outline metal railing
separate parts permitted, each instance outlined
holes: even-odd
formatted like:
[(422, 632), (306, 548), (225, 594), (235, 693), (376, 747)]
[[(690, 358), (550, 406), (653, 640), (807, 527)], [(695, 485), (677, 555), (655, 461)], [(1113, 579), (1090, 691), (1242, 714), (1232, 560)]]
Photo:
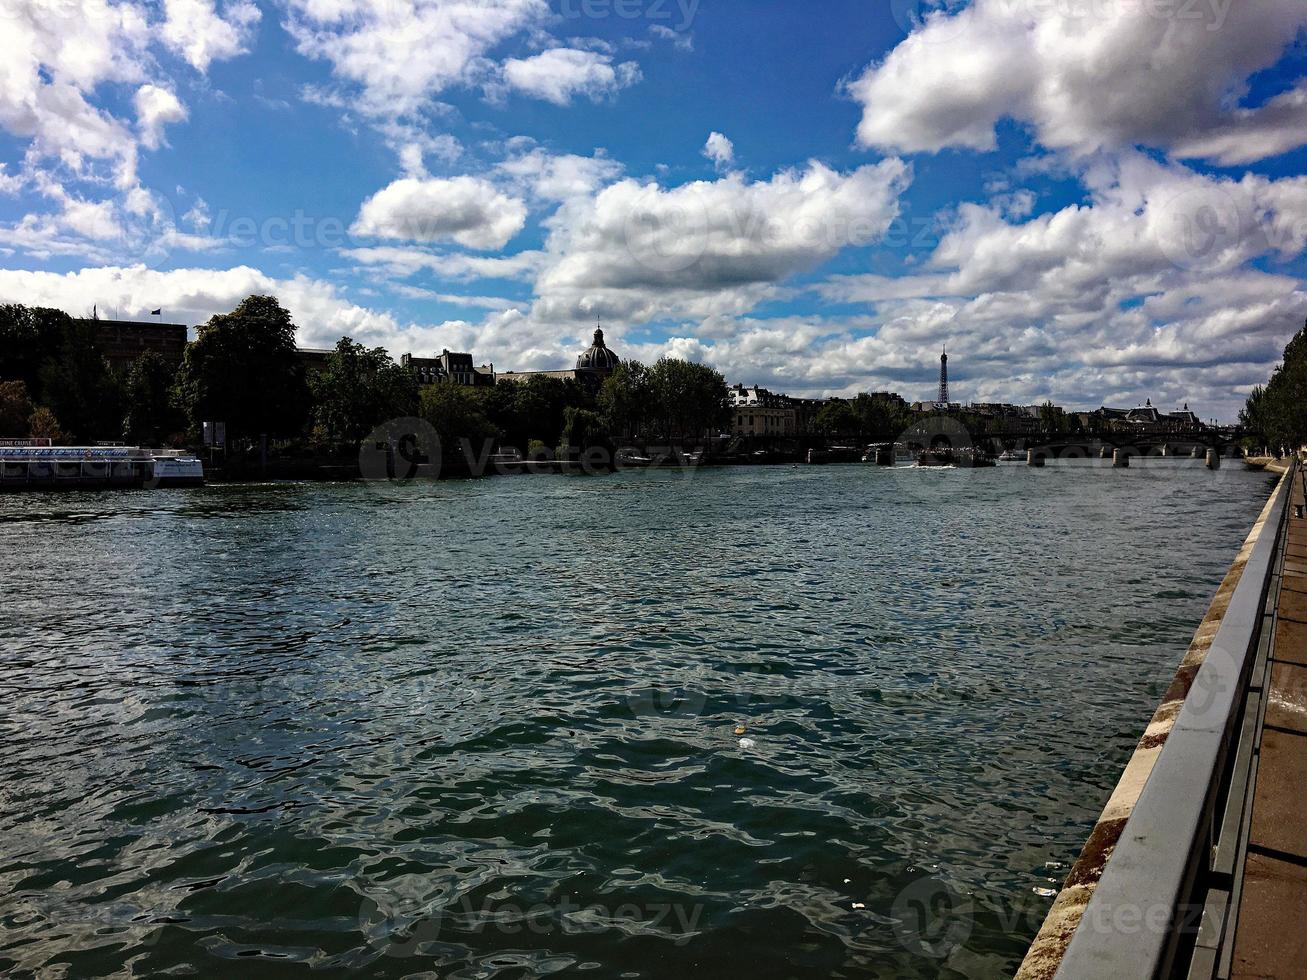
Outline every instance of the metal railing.
[(1064, 979), (1120, 977), (1134, 980), (1187, 974), (1211, 891), (1229, 886), (1231, 842), (1220, 838), (1239, 834), (1239, 820), (1230, 831), (1227, 807), (1245, 807), (1236, 772), (1245, 737), (1248, 690), (1263, 633), (1269, 634), (1266, 609), (1293, 484), (1293, 471), (1275, 490), (1262, 533), (1257, 540), (1208, 653), (1068, 947), (1056, 976)]

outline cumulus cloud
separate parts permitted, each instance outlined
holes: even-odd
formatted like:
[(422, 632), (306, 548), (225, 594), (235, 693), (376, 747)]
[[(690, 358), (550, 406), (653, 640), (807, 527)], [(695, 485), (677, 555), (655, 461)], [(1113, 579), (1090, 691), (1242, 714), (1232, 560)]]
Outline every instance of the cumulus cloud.
[(161, 29), (162, 37), (166, 45), (200, 72), (205, 72), (213, 61), (227, 60), (245, 52), (261, 16), (259, 9), (250, 0), (237, 0), (227, 3), (221, 16), (216, 10), (213, 0), (165, 0), (165, 19)]
[(151, 309), (164, 307), (169, 318), (192, 324), (202, 323), (215, 314), (229, 311), (250, 294), (275, 294), (298, 323), (297, 342), (304, 347), (327, 347), (346, 334), (361, 342), (386, 346), (394, 353), (404, 353), (415, 343), (426, 345), (423, 328), (399, 322), (393, 315), (359, 306), (345, 298), (334, 284), (304, 276), (278, 279), (246, 265), (223, 269), (189, 268), (161, 271), (138, 265), (88, 268), (68, 273), (0, 269), (0, 296), (5, 300), (58, 307), (76, 315), (89, 312), (93, 305), (124, 318), (145, 318)]
[(734, 144), (731, 140), (721, 133), (713, 131), (708, 138), (703, 151), (704, 155), (719, 169), (727, 169), (733, 164), (735, 156)]
[(94, 162), (108, 162), (116, 182), (125, 188), (135, 181), (136, 146), (129, 128), (109, 113), (91, 104), (90, 97), (98, 87), (107, 83), (137, 83), (145, 78), (145, 53), (149, 39), (149, 27), (144, 10), (129, 4), (111, 5), (103, 0), (89, 0), (81, 4), (47, 4), (29, 0), (16, 0), (6, 8), (5, 27), (0, 36), (0, 128), (29, 143), (29, 156), (57, 161), (76, 176), (91, 175)]
[(458, 253), (440, 253), (417, 247), (374, 246), (343, 249), (341, 255), (369, 269), (379, 269), (391, 277), (407, 277), (423, 271), (430, 271), (448, 279), (464, 281), (477, 280), (496, 280), (531, 281), (545, 264), (545, 254), (539, 251), (527, 251), (507, 256), (483, 256)]
[(447, 87), (471, 81), (485, 70), (481, 60), (494, 45), (515, 34), (541, 24), (550, 13), (546, 0), (414, 0), (410, 3), (387, 3), (380, 0), (290, 0), (285, 25), (301, 55), (330, 62), (334, 75), (360, 91), (348, 104), (369, 116), (388, 117), (408, 116), (427, 106)]
[[(164, 48), (174, 49), (202, 71), (214, 60), (240, 54), (248, 27), (258, 20), (257, 10), (244, 2), (231, 3), (221, 17), (206, 0), (169, 0), (159, 21), (159, 5), (144, 2), (93, 0), (72, 3), (14, 0), (4, 6), (4, 30), (0, 32), (0, 128), (27, 144), (21, 171), (4, 178), (5, 189), (28, 188), (52, 202), (53, 211), (30, 213), (0, 228), (0, 241), (35, 258), (78, 254), (92, 259), (156, 257), (174, 249), (212, 248), (208, 240), (178, 232), (162, 199), (140, 186), (137, 174), (139, 148), (156, 149), (164, 144), (164, 127), (185, 120), (186, 110), (161, 72), (159, 57)], [(115, 114), (124, 102), (135, 110), (135, 122)]]
[(163, 131), (166, 125), (183, 121), (187, 118), (187, 111), (172, 91), (153, 84), (145, 84), (138, 89), (134, 98), (138, 127), (142, 144), (149, 149), (156, 149), (164, 142)]
[(765, 181), (750, 182), (737, 173), (712, 182), (695, 182), (670, 189), (629, 179), (610, 185), (595, 196), (568, 202), (556, 214), (546, 249), (552, 260), (539, 279), (540, 309), (552, 318), (594, 313), (640, 320), (679, 311), (702, 315), (727, 308), (743, 314), (788, 277), (811, 269), (847, 247), (876, 242), (898, 212), (898, 196), (910, 181), (910, 169), (896, 158), (842, 174), (814, 161), (804, 171), (784, 171)]
[(413, 242), (452, 241), (470, 248), (486, 250), (501, 248), (525, 226), (526, 208), (522, 202), (499, 191), (493, 184), (478, 178), (461, 176), (447, 179), (405, 178), (395, 181), (365, 201), (351, 229), (353, 234)]
[(510, 158), (499, 165), (498, 170), (522, 187), (524, 191), (546, 202), (562, 202), (593, 194), (622, 175), (624, 168), (619, 162), (598, 154), (588, 157), (571, 154), (556, 155), (538, 148)]
[(641, 81), (639, 65), (631, 61), (615, 65), (611, 56), (596, 51), (562, 47), (550, 49), (526, 59), (508, 59), (503, 66), (503, 81), (511, 90), (565, 107), (580, 95), (597, 102)]
[(1003, 0), (977, 0), (954, 14), (936, 11), (884, 58), (847, 86), (864, 110), (857, 137), (863, 146), (906, 152), (935, 151), (948, 147), (993, 149), (997, 122), (1007, 116), (1029, 125), (1042, 145), (1084, 153), (1139, 144), (1171, 148), (1181, 155), (1209, 157), (1225, 164), (1256, 160), (1307, 143), (1307, 97), (1300, 88), (1259, 106), (1241, 106), (1251, 75), (1276, 63), (1307, 22), (1307, 7), (1299, 0), (1265, 0), (1255, 4), (1209, 0), (1188, 4), (1151, 4), (1113, 0), (1103, 3), (1022, 4)]

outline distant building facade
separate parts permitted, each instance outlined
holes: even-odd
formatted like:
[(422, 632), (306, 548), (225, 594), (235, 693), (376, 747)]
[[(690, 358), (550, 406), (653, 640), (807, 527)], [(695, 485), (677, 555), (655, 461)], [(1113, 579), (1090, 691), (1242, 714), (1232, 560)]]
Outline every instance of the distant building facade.
[(1202, 435), (1208, 429), (1186, 403), (1180, 411), (1164, 412), (1155, 407), (1149, 398), (1144, 406), (1131, 409), (1112, 408), (1105, 406), (1087, 415), (1088, 428), (1112, 433), (1135, 435)]
[(454, 384), (466, 387), (492, 386), (497, 382), (493, 364), (476, 366), (472, 354), (452, 352), (446, 349), (436, 358), (422, 358), (407, 354), (402, 356), (401, 365), (414, 375), (419, 385)]
[(296, 353), (298, 361), (303, 368), (306, 376), (326, 369), (329, 357), (335, 353), (334, 349), (321, 349), (297, 348)]
[(798, 412), (792, 400), (783, 395), (778, 395), (757, 386), (749, 388), (737, 384), (730, 391), (729, 395), (733, 414), (732, 431), (735, 436), (774, 439), (793, 439), (798, 433)]
[(147, 321), (125, 321), (81, 318), (76, 322), (93, 327), (96, 345), (113, 368), (127, 369), (145, 353), (154, 353), (174, 367), (181, 365), (187, 342), (187, 329), (186, 325)]

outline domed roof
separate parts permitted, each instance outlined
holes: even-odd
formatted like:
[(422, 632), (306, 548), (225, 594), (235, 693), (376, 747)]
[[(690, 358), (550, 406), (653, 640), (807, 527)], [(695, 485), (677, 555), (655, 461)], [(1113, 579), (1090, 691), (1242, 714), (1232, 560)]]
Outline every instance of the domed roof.
[(592, 346), (579, 356), (577, 363), (576, 371), (613, 371), (621, 361), (616, 353), (606, 346), (602, 329), (597, 328), (595, 332)]

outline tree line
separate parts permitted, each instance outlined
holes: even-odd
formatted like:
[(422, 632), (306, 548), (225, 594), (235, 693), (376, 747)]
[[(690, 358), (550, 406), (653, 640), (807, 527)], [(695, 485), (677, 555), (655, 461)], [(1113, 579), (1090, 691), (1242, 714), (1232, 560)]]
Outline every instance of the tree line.
[(1286, 346), (1282, 363), (1275, 368), (1267, 384), (1257, 386), (1251, 393), (1241, 414), (1240, 421), (1245, 430), (1249, 448), (1263, 448), (1291, 452), (1307, 444), (1307, 328), (1303, 328)]
[(225, 422), (228, 445), (239, 450), (267, 438), (327, 454), (350, 455), (382, 422), (418, 416), (435, 428), (448, 452), (464, 441), (514, 448), (523, 453), (611, 446), (622, 440), (699, 440), (718, 433), (730, 419), (729, 392), (723, 376), (705, 365), (667, 358), (649, 367), (631, 360), (620, 365), (598, 390), (572, 379), (537, 375), (520, 382), (477, 387), (443, 384), (424, 387), (383, 348), (368, 348), (344, 336), (319, 368), (308, 370), (295, 345), (294, 320), (273, 296), (254, 296), (199, 326), (179, 365), (173, 367), (153, 352), (144, 354), (126, 370), (112, 368), (96, 345), (94, 324), (75, 320), (59, 310), (0, 305), (0, 437), (39, 436), (59, 442), (124, 441), (149, 445), (195, 445), (205, 422)]

